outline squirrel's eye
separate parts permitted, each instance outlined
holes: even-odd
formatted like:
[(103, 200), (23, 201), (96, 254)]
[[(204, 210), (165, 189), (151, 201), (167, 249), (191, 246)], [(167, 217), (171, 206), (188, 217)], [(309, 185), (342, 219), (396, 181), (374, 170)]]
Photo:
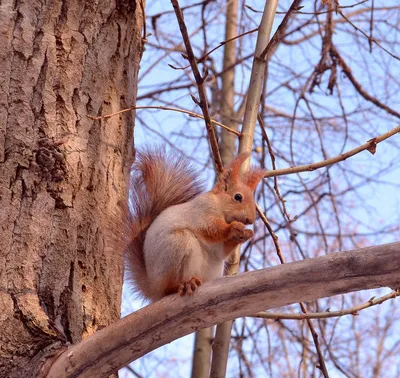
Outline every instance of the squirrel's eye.
[(243, 196), (239, 193), (238, 193), (234, 195), (234, 199), (239, 202), (242, 202), (243, 198)]

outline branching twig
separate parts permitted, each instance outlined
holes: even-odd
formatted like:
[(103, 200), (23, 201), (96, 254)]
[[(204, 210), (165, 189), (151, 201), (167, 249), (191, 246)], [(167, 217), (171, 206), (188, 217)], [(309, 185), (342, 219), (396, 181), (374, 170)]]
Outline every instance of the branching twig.
[(304, 314), (305, 313), (291, 314), (287, 313), (267, 312), (259, 312), (252, 317), (267, 319), (280, 320), (293, 320), (316, 319), (322, 319), (345, 316), (346, 315), (351, 315), (356, 316), (361, 311), (367, 308), (382, 304), (383, 303), (388, 300), (396, 298), (400, 295), (400, 290), (396, 290), (384, 296), (377, 298), (373, 297), (367, 302), (357, 306), (352, 307), (348, 309), (335, 311), (330, 311), (310, 313)]
[(207, 72), (202, 76), (198, 68), (191, 44), (182, 12), (180, 8), (178, 0), (171, 0), (183, 39), (187, 53), (187, 58), (190, 63), (197, 86), (200, 100), (198, 104), (202, 110), (206, 126), (208, 137), (213, 155), (215, 166), (217, 173), (222, 173), (223, 167), (218, 147), (218, 143), (214, 128), (211, 119), (209, 111), (206, 91), (205, 84)]
[[(364, 35), (368, 40), (370, 47), (371, 50), (372, 48), (372, 43), (374, 43), (393, 58), (400, 61), (400, 57), (394, 54), (381, 45), (376, 39), (372, 37), (372, 28), (371, 31), (371, 37), (367, 34), (361, 29), (357, 27), (354, 23), (350, 21), (348, 17), (345, 16), (343, 12), (339, 11), (339, 13), (354, 29)], [(373, 4), (371, 10), (373, 13)]]
[(337, 60), (338, 64), (342, 67), (343, 71), (349, 79), (355, 88), (363, 98), (372, 103), (378, 107), (384, 110), (388, 113), (400, 118), (400, 113), (396, 111), (388, 106), (382, 103), (376, 98), (372, 96), (362, 88), (361, 84), (357, 81), (353, 75), (350, 67), (346, 63), (339, 53), (334, 45), (332, 43), (331, 49), (331, 53)]
[[(230, 42), (249, 34), (256, 32), (259, 28), (256, 28), (249, 31), (245, 32), (221, 42), (220, 43), (219, 45), (212, 49), (204, 55), (201, 58), (197, 59), (197, 63), (201, 63), (205, 61), (207, 58), (209, 56), (218, 49)], [(174, 69), (181, 70), (187, 69), (191, 65), (186, 65), (188, 66), (180, 67), (175, 67), (173, 66)]]
[(282, 38), (283, 34), (282, 30), (285, 30), (287, 24), (293, 12), (297, 10), (302, 0), (294, 0), (291, 6), (287, 12), (286, 13), (281, 23), (278, 27), (276, 31), (271, 39), (268, 44), (259, 56), (260, 59), (264, 60), (266, 57), (268, 53), (275, 45), (279, 43)]
[[(88, 115), (87, 117), (93, 120), (106, 119), (129, 111), (143, 109), (153, 109), (173, 111), (182, 113), (187, 114), (192, 117), (197, 118), (204, 119), (204, 116), (184, 109), (162, 106), (134, 106), (127, 108), (114, 113), (109, 114), (101, 116), (92, 116)], [(211, 122), (216, 125), (217, 125), (238, 136), (242, 135), (240, 132), (229, 127), (215, 120), (211, 119)]]
[(280, 176), (302, 172), (313, 171), (320, 168), (324, 167), (329, 166), (338, 162), (343, 161), (363, 151), (367, 150), (373, 154), (375, 153), (376, 149), (376, 145), (381, 142), (400, 132), (400, 125), (387, 132), (377, 137), (371, 139), (364, 144), (335, 157), (315, 163), (293, 167), (267, 171), (264, 178)]

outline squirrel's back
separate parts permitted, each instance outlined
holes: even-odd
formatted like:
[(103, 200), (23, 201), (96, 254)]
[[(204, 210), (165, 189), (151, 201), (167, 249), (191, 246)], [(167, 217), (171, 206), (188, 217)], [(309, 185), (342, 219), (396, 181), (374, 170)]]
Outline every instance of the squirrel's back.
[(153, 297), (149, 291), (149, 284), (147, 275), (143, 249), (146, 232), (152, 223), (159, 214), (169, 207), (190, 201), (204, 190), (198, 173), (192, 167), (188, 159), (165, 151), (158, 148), (143, 150), (137, 153), (135, 162), (132, 167), (131, 176), (129, 212), (129, 244), (126, 252), (128, 277), (135, 283), (137, 291), (148, 298)]

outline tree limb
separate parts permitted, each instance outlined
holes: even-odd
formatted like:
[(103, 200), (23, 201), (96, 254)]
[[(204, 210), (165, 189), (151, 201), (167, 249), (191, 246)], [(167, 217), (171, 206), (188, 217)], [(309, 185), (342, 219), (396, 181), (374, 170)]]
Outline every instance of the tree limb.
[(218, 143), (215, 131), (212, 124), (209, 110), (205, 83), (207, 76), (207, 71), (201, 76), (191, 44), (181, 8), (180, 8), (178, 0), (171, 0), (176, 16), (182, 36), (185, 46), (187, 54), (186, 58), (190, 63), (197, 87), (200, 101), (198, 103), (203, 113), (204, 118), (209, 141), (213, 156), (214, 157), (215, 169), (218, 174), (222, 173), (223, 167), (218, 147)]
[(73, 346), (59, 357), (50, 369), (47, 378), (80, 377), (106, 377), (120, 368), (163, 345), (202, 328), (243, 316), (249, 316), (261, 310), (266, 310), (302, 301), (310, 301), (325, 297), (361, 290), (387, 286), (394, 288), (400, 287), (400, 242), (338, 253), (228, 277), (224, 277), (205, 284), (191, 297), (169, 296), (142, 309), (120, 320)]
[[(264, 81), (265, 70), (267, 63), (264, 59), (259, 59), (259, 55), (268, 44), (278, 2), (277, 0), (266, 1), (262, 18), (258, 30), (256, 47), (253, 61), (249, 87), (246, 104), (242, 128), (242, 133), (239, 139), (239, 153), (251, 153), (253, 144), (255, 129), (260, 100), (261, 91)], [(217, 325), (213, 349), (213, 353), (211, 367), (210, 378), (224, 378), (226, 373), (227, 362), (231, 336), (232, 321)], [(229, 276), (237, 273), (239, 269), (240, 255), (240, 246), (238, 246), (232, 254), (228, 262), (225, 273)], [(244, 172), (248, 170), (250, 165), (250, 160), (248, 160), (241, 166)]]
[(363, 151), (368, 150), (371, 154), (375, 154), (376, 150), (376, 145), (381, 142), (399, 133), (400, 133), (400, 126), (398, 126), (377, 137), (371, 139), (365, 143), (355, 148), (335, 157), (311, 164), (279, 169), (267, 171), (264, 177), (266, 178), (270, 177), (274, 177), (302, 172), (313, 171), (320, 168), (329, 166), (339, 162), (347, 159)]

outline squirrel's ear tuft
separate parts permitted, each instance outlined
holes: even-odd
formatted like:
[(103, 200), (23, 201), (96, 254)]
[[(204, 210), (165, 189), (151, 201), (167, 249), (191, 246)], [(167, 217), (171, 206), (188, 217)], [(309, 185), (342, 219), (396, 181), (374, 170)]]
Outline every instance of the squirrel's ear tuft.
[(226, 191), (233, 185), (239, 182), (240, 169), (245, 160), (249, 159), (250, 153), (242, 153), (237, 156), (223, 171), (219, 176), (217, 182), (214, 187), (213, 192), (216, 193)]
[(232, 169), (228, 168), (229, 169), (224, 169), (222, 173), (219, 175), (216, 183), (213, 189), (213, 192), (216, 193), (220, 192), (227, 191), (230, 186), (231, 188), (232, 182)]
[(261, 169), (251, 169), (245, 176), (245, 184), (253, 191), (255, 190), (257, 186), (264, 177), (265, 175), (265, 171)]
[(239, 177), (240, 169), (245, 160), (247, 160), (249, 158), (250, 154), (248, 153), (241, 153), (233, 160), (232, 161), (229, 166), (232, 171), (232, 183), (237, 183), (239, 179)]

